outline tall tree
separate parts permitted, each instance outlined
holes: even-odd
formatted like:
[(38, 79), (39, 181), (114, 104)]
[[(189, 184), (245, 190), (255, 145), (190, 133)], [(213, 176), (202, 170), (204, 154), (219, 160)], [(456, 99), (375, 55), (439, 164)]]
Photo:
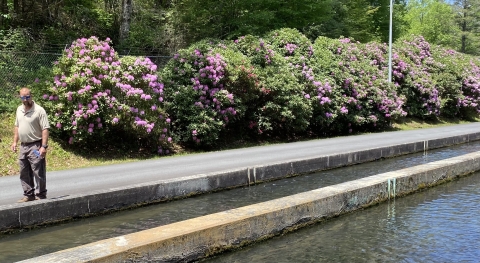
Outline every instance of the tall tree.
[(455, 37), (458, 33), (458, 28), (455, 22), (455, 16), (453, 10), (450, 5), (443, 0), (409, 0), (407, 7), (407, 12), (405, 18), (409, 24), (409, 28), (408, 33), (418, 35), (422, 35), (430, 43), (448, 46), (456, 48)]
[(179, 27), (183, 27), (186, 35), (190, 41), (196, 41), (203, 38), (210, 37), (226, 39), (231, 39), (246, 34), (253, 34), (260, 35), (274, 29), (285, 27), (295, 28), (302, 30), (309, 26), (322, 23), (328, 19), (332, 0), (298, 0), (294, 1), (284, 0), (182, 0), (176, 5), (178, 17)]
[[(373, 17), (373, 22), (376, 33), (382, 42), (388, 42), (389, 38), (390, 24), (390, 0), (370, 0), (370, 5), (376, 8), (375, 14)], [(400, 37), (406, 31), (407, 23), (404, 18), (405, 17), (407, 2), (406, 4), (406, 0), (394, 0), (393, 3), (392, 31), (393, 39), (394, 40)]]
[(454, 5), (456, 16), (456, 20), (461, 31), (460, 38), (460, 52), (478, 55), (480, 54), (480, 12), (480, 0), (455, 0)]
[(9, 14), (8, 9), (7, 0), (0, 0), (0, 30), (8, 28), (7, 27), (8, 16)]
[[(390, 9), (390, 0), (339, 0), (331, 3), (331, 14), (322, 25), (315, 28), (311, 28), (311, 32), (305, 32), (309, 37), (313, 34), (325, 36), (332, 38), (337, 38), (341, 36), (347, 37), (351, 37), (361, 42), (368, 42), (374, 40), (387, 42), (389, 37)], [(394, 39), (400, 37), (405, 29), (406, 22), (403, 19), (406, 5), (405, 0), (394, 0), (393, 35)]]
[(119, 39), (120, 43), (122, 43), (128, 38), (130, 31), (130, 25), (132, 16), (133, 8), (133, 0), (122, 0), (122, 12), (120, 28), (119, 35)]

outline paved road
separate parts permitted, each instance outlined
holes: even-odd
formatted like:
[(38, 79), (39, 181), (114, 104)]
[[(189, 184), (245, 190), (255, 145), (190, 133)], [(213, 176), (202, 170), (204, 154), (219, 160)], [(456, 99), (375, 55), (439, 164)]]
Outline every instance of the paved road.
[[(238, 169), (299, 159), (304, 159), (326, 155), (336, 154), (382, 147), (473, 133), (480, 131), (480, 123), (472, 123), (459, 125), (408, 131), (399, 131), (333, 138), (239, 149), (232, 150), (165, 158), (127, 163), (51, 172), (47, 173), (48, 198), (76, 194), (85, 194), (94, 191), (127, 186), (136, 184), (200, 174)], [(0, 205), (11, 204), (22, 197), (22, 191), (18, 176), (0, 177)]]

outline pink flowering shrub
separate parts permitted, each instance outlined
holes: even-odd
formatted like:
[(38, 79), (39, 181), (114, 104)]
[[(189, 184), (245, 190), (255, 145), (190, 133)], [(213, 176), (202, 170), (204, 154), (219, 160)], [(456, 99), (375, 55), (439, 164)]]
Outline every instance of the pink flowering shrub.
[(328, 85), (334, 90), (335, 97), (333, 99), (337, 105), (333, 114), (336, 119), (336, 125), (331, 128), (337, 131), (345, 131), (352, 132), (356, 130), (362, 130), (383, 127), (389, 125), (390, 121), (408, 114), (403, 110), (404, 98), (396, 92), (395, 86), (389, 84), (385, 77), (387, 72), (383, 65), (386, 49), (385, 45), (378, 45), (371, 43), (364, 45), (349, 39), (332, 40), (321, 37), (316, 40), (314, 46), (315, 52), (312, 64), (316, 65), (334, 81)]
[(256, 80), (256, 74), (249, 64), (247, 58), (240, 53), (228, 48), (222, 43), (214, 43), (205, 41), (196, 44), (187, 49), (179, 51), (167, 65), (162, 72), (162, 77), (165, 82), (165, 93), (167, 101), (166, 108), (172, 119), (172, 130), (176, 141), (191, 143), (201, 146), (210, 146), (215, 144), (221, 135), (235, 123), (243, 120), (249, 106), (249, 102), (257, 97), (258, 92), (255, 88), (257, 84)]
[(261, 39), (251, 36), (242, 37), (234, 41), (235, 47), (246, 56), (250, 58), (251, 62), (258, 72), (259, 85), (261, 94), (257, 102), (257, 109), (251, 116), (249, 128), (259, 134), (289, 136), (304, 132), (308, 129), (313, 110), (310, 97), (304, 91), (304, 86), (298, 77), (300, 71), (296, 69), (297, 73), (292, 71), (293, 66), (285, 57), (296, 56), (301, 57), (300, 49), (296, 51), (292, 49), (289, 51), (285, 49), (287, 43), (286, 39), (282, 40), (284, 35), (292, 34), (290, 32), (274, 31), (269, 38)]
[(77, 39), (65, 52), (53, 68), (55, 76), (48, 90), (43, 96), (43, 104), (50, 113), (50, 122), (54, 124), (53, 132), (67, 139), (70, 144), (81, 142), (88, 142), (97, 141), (109, 134), (119, 132), (133, 134), (135, 138), (143, 139), (162, 154), (170, 147), (170, 140), (168, 136), (169, 119), (163, 109), (163, 84), (157, 81), (157, 66), (147, 58), (135, 57), (125, 57), (120, 59), (110, 44), (109, 39), (101, 41), (96, 37)]
[(457, 106), (461, 109), (461, 111), (465, 116), (474, 115), (478, 115), (480, 112), (480, 59), (471, 59), (469, 65), (466, 69), (463, 76), (462, 89), (463, 94), (458, 100)]
[(269, 33), (267, 37), (272, 47), (278, 54), (283, 56), (285, 60), (293, 64), (296, 64), (304, 62), (304, 60), (309, 58), (313, 56), (314, 52), (313, 45), (310, 40), (296, 29), (284, 28), (285, 29), (275, 30)]
[(439, 88), (442, 101), (442, 115), (453, 117), (468, 118), (477, 115), (480, 111), (480, 59), (469, 56), (443, 47), (436, 46), (432, 48), (432, 56), (436, 62), (431, 70), (435, 82)]
[(312, 42), (297, 30), (293, 29), (282, 29), (273, 31), (269, 35), (269, 40), (275, 52), (282, 55), (286, 63), (287, 69), (295, 78), (301, 90), (299, 94), (306, 103), (308, 103), (308, 108), (304, 106), (305, 117), (311, 116), (305, 123), (308, 127), (304, 128), (312, 132), (318, 134), (324, 134), (327, 130), (331, 129), (330, 125), (333, 123), (340, 109), (338, 102), (341, 98), (339, 93), (331, 85), (335, 81), (325, 74), (325, 69), (318, 64), (314, 58), (316, 51)]
[(362, 44), (347, 38), (335, 39), (320, 37), (313, 43), (295, 29), (279, 29), (261, 38), (249, 35), (241, 37), (234, 41), (205, 40), (179, 51), (160, 73), (149, 59), (141, 57), (119, 57), (111, 47), (109, 40), (101, 41), (94, 37), (76, 40), (53, 67), (54, 77), (43, 94), (43, 104), (49, 113), (53, 132), (71, 143), (106, 141), (115, 134), (127, 134), (161, 153), (168, 153), (172, 143), (178, 142), (197, 147), (212, 147), (220, 141), (228, 142), (233, 137), (280, 137), (289, 138), (305, 135), (322, 135), (376, 130), (389, 126), (393, 121), (406, 115), (424, 118), (435, 118), (440, 115), (466, 117), (480, 113), (480, 59), (431, 45), (421, 37), (413, 36), (401, 39), (393, 45), (392, 83), (388, 83), (388, 45), (373, 42)]
[(430, 45), (423, 37), (417, 36), (411, 36), (397, 41), (392, 56), (392, 79), (406, 97), (405, 107), (410, 115), (422, 118), (433, 117), (440, 115), (441, 103), (440, 91), (433, 79), (431, 68), (434, 67), (436, 63), (431, 54)]
[(470, 66), (468, 62), (469, 60), (466, 56), (453, 50), (444, 48), (439, 46), (433, 46), (431, 49), (432, 56), (436, 63), (432, 66), (430, 70), (432, 73), (432, 80), (438, 88), (439, 92), (439, 96), (441, 99), (441, 115), (452, 117), (460, 117), (459, 115), (465, 107), (461, 107), (462, 103), (458, 103), (465, 98), (462, 89), (467, 70)]

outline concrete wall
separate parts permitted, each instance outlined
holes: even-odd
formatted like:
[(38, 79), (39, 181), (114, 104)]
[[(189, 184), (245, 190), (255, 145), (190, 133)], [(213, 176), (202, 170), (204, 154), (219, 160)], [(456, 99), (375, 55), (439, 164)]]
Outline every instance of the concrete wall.
[(30, 202), (0, 206), (0, 232), (5, 232), (17, 229), (58, 222), (75, 218), (96, 215), (116, 210), (130, 208), (136, 206), (184, 197), (229, 188), (238, 187), (270, 180), (344, 166), (377, 160), (381, 158), (385, 158), (474, 141), (480, 140), (480, 133), (475, 133), (464, 135), (416, 142), (404, 144), (327, 156), (318, 156), (307, 159), (293, 160), (281, 163), (266, 164), (262, 166), (252, 167), (228, 171), (220, 171), (216, 173), (195, 175), (176, 179), (145, 183), (121, 188), (115, 188), (102, 191), (98, 191), (82, 195), (72, 195), (55, 199), (48, 199), (41, 202)]
[(480, 153), (472, 153), (466, 155), (369, 177), (269, 201), (175, 223), (131, 234), (105, 240), (23, 261), (22, 262), (144, 262), (186, 262), (194, 260), (260, 240), (322, 220), (326, 219), (399, 196), (480, 170)]

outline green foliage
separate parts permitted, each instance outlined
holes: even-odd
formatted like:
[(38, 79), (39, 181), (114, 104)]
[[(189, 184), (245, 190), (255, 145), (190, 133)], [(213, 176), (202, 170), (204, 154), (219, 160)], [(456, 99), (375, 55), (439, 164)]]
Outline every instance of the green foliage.
[[(13, 141), (13, 132), (15, 120), (15, 112), (11, 112), (7, 113), (0, 113), (0, 149), (0, 176), (18, 174), (18, 155), (11, 151), (10, 147)], [(20, 101), (17, 98), (16, 102)]]
[[(179, 49), (206, 38), (233, 39), (243, 35), (263, 35), (279, 28), (294, 28), (305, 34), (312, 41), (319, 36), (338, 38), (344, 36), (353, 38), (363, 43), (374, 41), (388, 42), (390, 0), (303, 0), (291, 1), (265, 0), (224, 1), (202, 0), (160, 1), (136, 0), (131, 18), (129, 39), (122, 43), (118, 43), (122, 6), (120, 1), (73, 0), (65, 1), (18, 1), (19, 8), (13, 9), (13, 2), (9, 1), (8, 12), (2, 15), (7, 18), (4, 22), (15, 28), (25, 28), (30, 39), (34, 40), (40, 46), (44, 44), (57, 44), (62, 45), (80, 37), (94, 35), (102, 38), (111, 37), (116, 48), (124, 54), (133, 50), (137, 55), (139, 51), (147, 53), (153, 52), (168, 55)], [(394, 2), (393, 23), (393, 40), (410, 33), (423, 35), (430, 43), (448, 46), (470, 54), (478, 54), (478, 36), (480, 1), (476, 0), (449, 1), (425, 0), (398, 0)]]
[(297, 133), (306, 131), (309, 125), (313, 110), (311, 104), (304, 94), (303, 87), (295, 75), (291, 72), (292, 68), (287, 63), (279, 61), (278, 57), (274, 56), (270, 59), (274, 62), (260, 71), (259, 77), (261, 84), (261, 89), (264, 94), (262, 97), (264, 104), (256, 112), (254, 121), (257, 125), (259, 133), (264, 133), (279, 136), (291, 136)]
[(457, 50), (464, 53), (476, 55), (480, 55), (480, 0), (455, 0), (453, 6), (455, 16), (455, 20), (456, 24), (460, 31), (457, 37), (456, 41), (458, 48)]
[(0, 112), (13, 112), (19, 104), (17, 99), (18, 91), (21, 87), (29, 85), (39, 80), (51, 77), (51, 69), (52, 63), (56, 56), (48, 56), (35, 54), (28, 38), (28, 31), (24, 29), (11, 29), (9, 30), (0, 30), (0, 77), (0, 88)]
[(267, 34), (267, 38), (271, 45), (274, 51), (276, 51), (279, 55), (283, 56), (291, 63), (299, 63), (305, 59), (305, 55), (310, 58), (313, 54), (313, 49), (311, 41), (302, 33), (296, 29), (286, 28), (282, 28), (284, 29), (275, 30)]
[(410, 34), (423, 36), (429, 43), (442, 45), (450, 47), (458, 47), (457, 38), (460, 29), (455, 24), (455, 16), (450, 5), (442, 1), (432, 0), (413, 0), (408, 2), (407, 9), (408, 10), (405, 16), (405, 20), (409, 23), (410, 27), (406, 35)]
[(122, 51), (123, 54), (141, 54), (158, 53), (167, 55), (171, 55), (173, 53), (175, 38), (179, 36), (172, 29), (172, 24), (167, 23), (168, 19), (171, 18), (171, 10), (166, 10), (158, 6), (158, 4), (154, 1), (135, 1), (135, 6), (136, 12), (133, 14), (130, 25), (130, 30), (128, 38), (121, 43), (115, 44), (116, 50)]
[(223, 1), (221, 2), (209, 0), (186, 0), (176, 6), (178, 13), (178, 20), (175, 22), (183, 25), (185, 36), (191, 41), (197, 41), (201, 39), (209, 37), (225, 39), (231, 39), (239, 36), (248, 34), (257, 35), (262, 35), (272, 30), (285, 27), (302, 29), (315, 24), (320, 24), (329, 19), (332, 1), (328, 0), (316, 1), (318, 0), (299, 0), (292, 2), (269, 0), (263, 0)]
[(21, 51), (28, 47), (29, 40), (28, 37), (28, 30), (27, 30), (23, 28), (16, 28), (14, 29), (0, 30), (0, 50), (5, 51), (5, 50), (16, 51)]
[(348, 16), (346, 19), (347, 28), (348, 32), (348, 36), (362, 42), (366, 42), (375, 40), (379, 40), (378, 36), (375, 33), (376, 29), (373, 20), (379, 8), (368, 4), (369, 0), (359, 0), (357, 1), (346, 1), (346, 5), (348, 10)]
[(10, 112), (15, 112), (16, 107), (19, 105), (18, 98), (12, 94), (7, 94), (3, 93), (0, 97), (0, 114)]
[(103, 39), (109, 37), (116, 37), (116, 32), (114, 28), (116, 26), (115, 15), (107, 12), (105, 10), (98, 8), (89, 6), (85, 3), (67, 7), (61, 10), (64, 11), (58, 15), (58, 19), (56, 23), (47, 25), (40, 30), (39, 31), (40, 38), (49, 43), (62, 45), (73, 41), (84, 36), (96, 36)]

